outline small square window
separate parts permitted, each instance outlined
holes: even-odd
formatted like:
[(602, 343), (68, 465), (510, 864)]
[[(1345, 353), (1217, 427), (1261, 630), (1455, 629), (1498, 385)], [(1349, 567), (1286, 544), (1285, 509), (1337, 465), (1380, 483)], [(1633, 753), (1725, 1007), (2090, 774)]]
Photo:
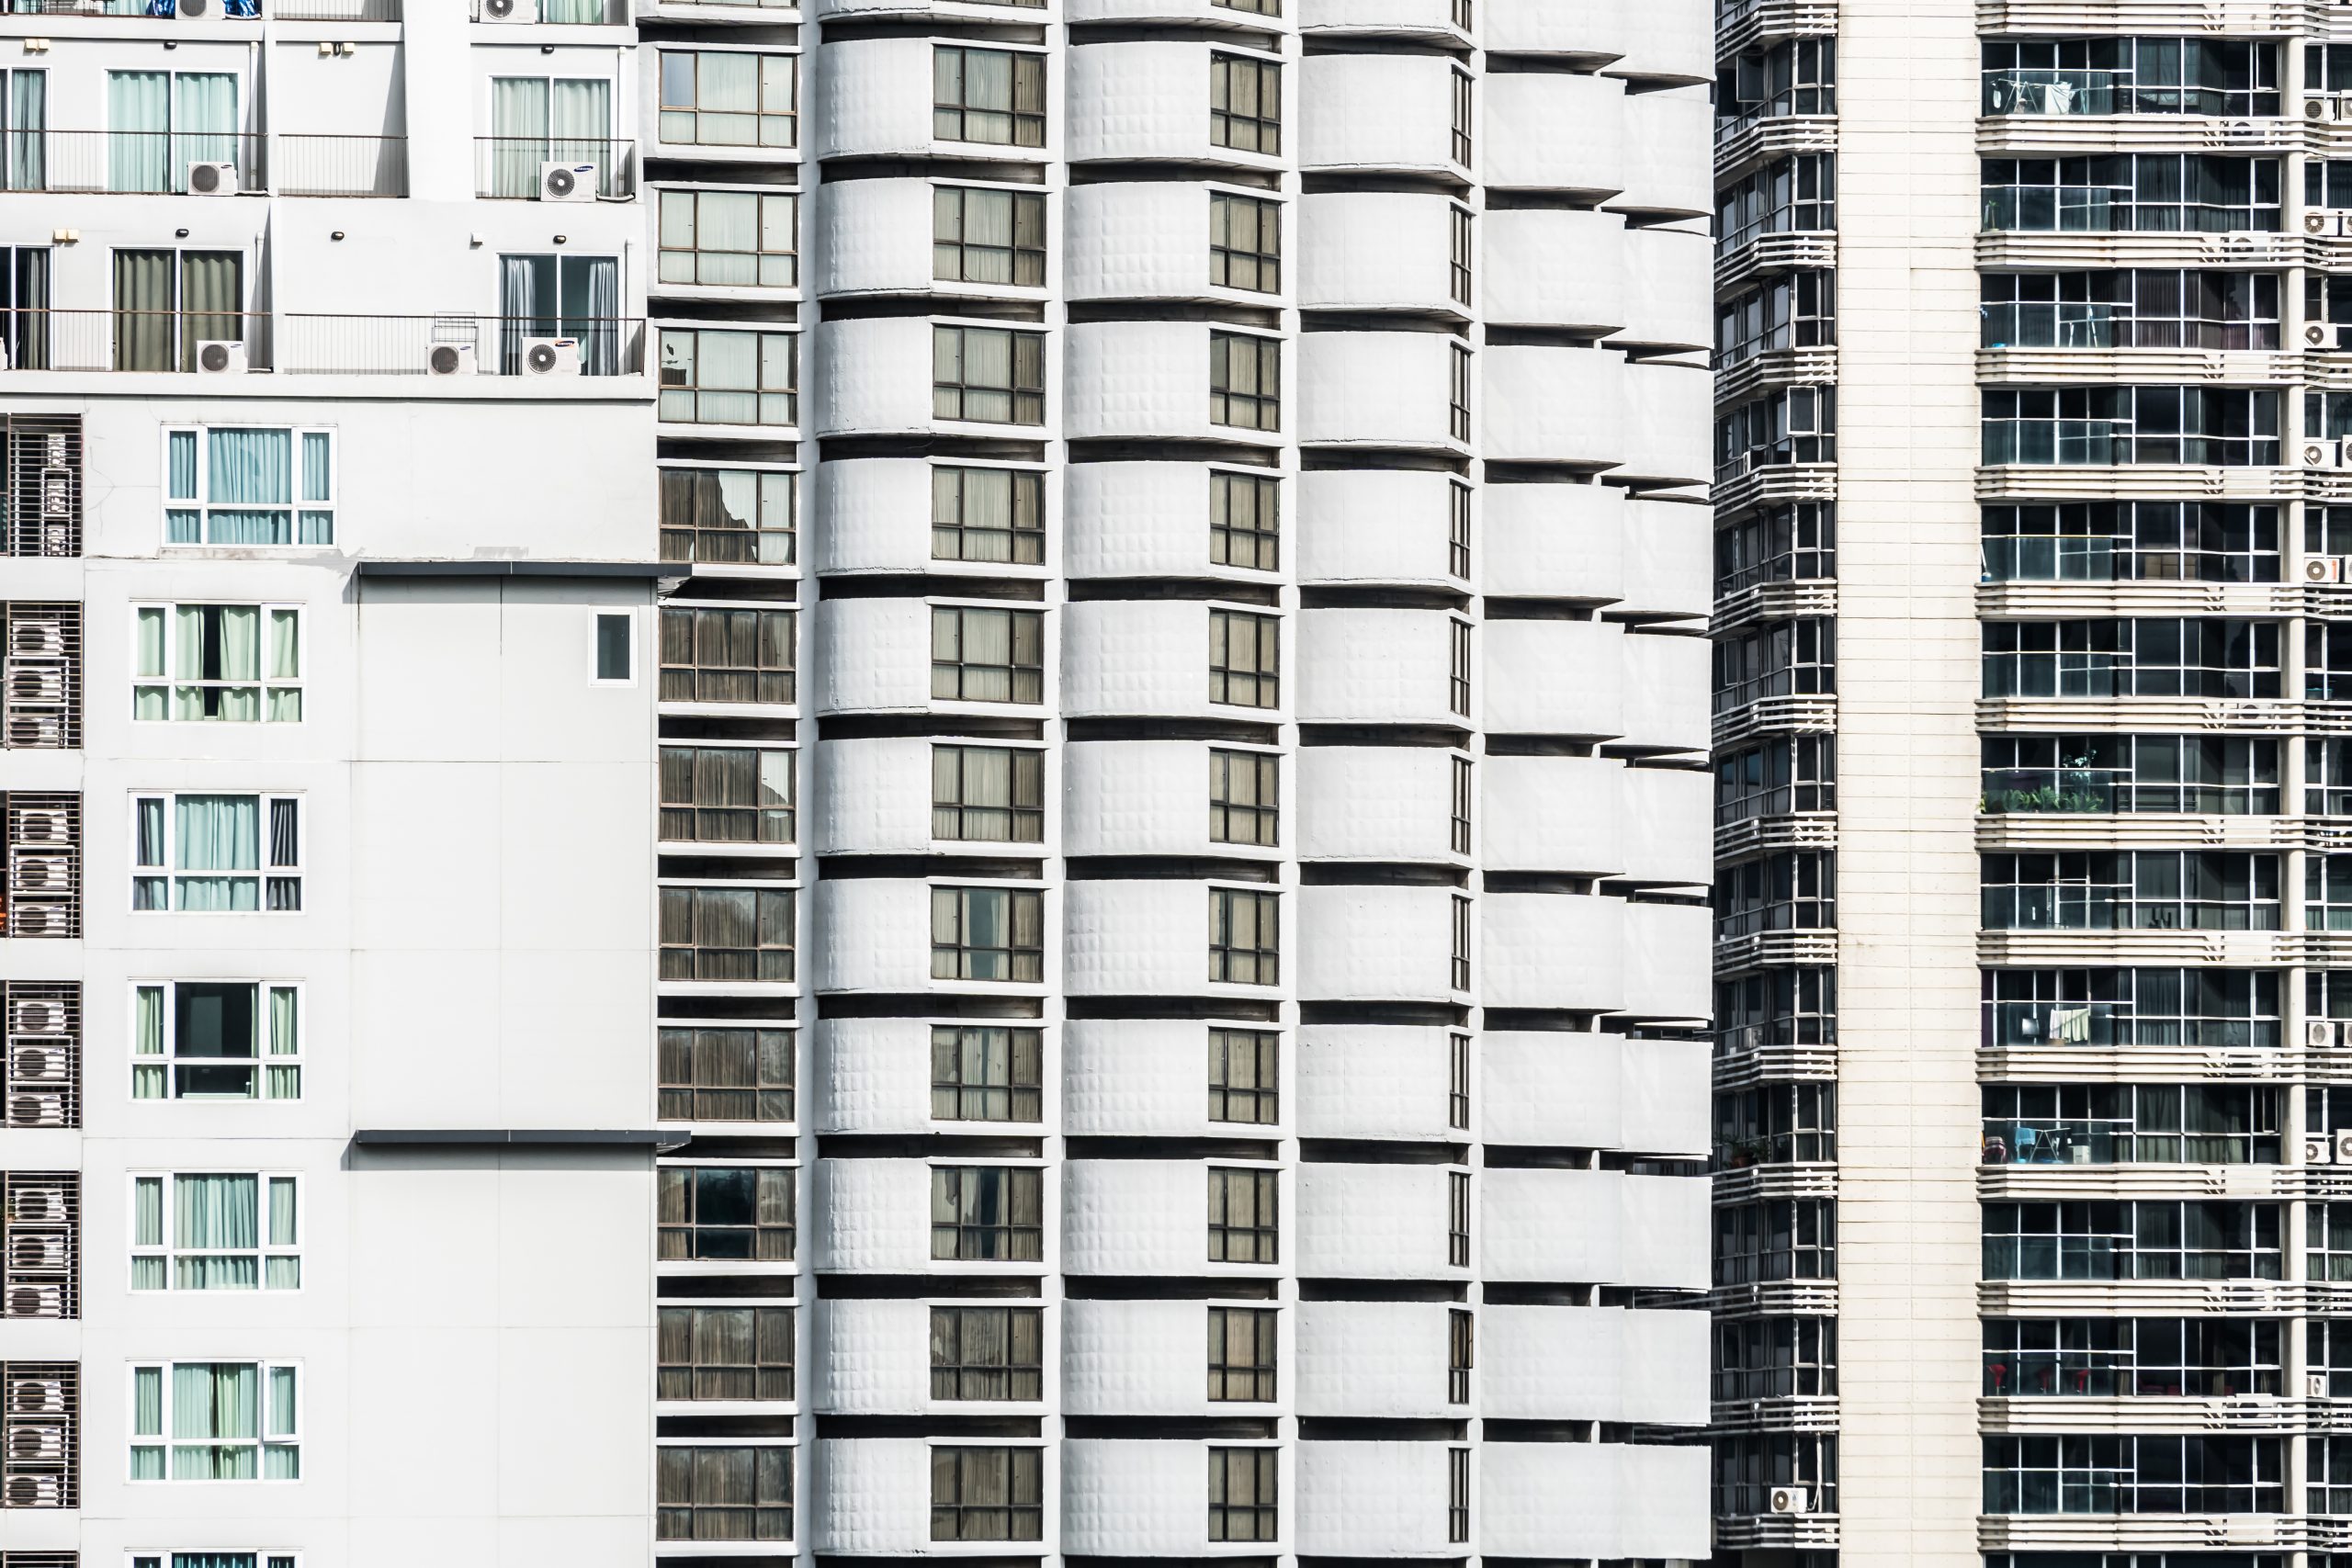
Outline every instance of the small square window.
[(595, 615), (595, 681), (600, 683), (631, 683), (633, 680), (633, 617), (626, 612), (618, 613), (600, 613)]

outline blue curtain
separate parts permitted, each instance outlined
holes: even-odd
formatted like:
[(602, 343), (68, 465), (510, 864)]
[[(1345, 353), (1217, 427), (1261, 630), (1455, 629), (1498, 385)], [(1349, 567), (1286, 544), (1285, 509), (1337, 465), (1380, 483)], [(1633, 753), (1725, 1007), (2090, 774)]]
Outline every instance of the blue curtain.
[(108, 189), (117, 192), (164, 192), (173, 188), (170, 155), (170, 73), (166, 72), (113, 71), (108, 73)]
[(218, 544), (293, 544), (291, 503), (294, 500), (293, 435), (285, 429), (215, 429), (208, 432), (209, 485), (209, 542)]
[[(302, 437), (301, 500), (307, 502), (332, 503), (332, 434), (324, 432), (305, 433)], [(306, 545), (331, 545), (334, 541), (334, 513), (328, 510), (305, 510), (300, 513), (300, 541)]]
[(9, 138), (7, 166), (8, 189), (22, 191), (46, 189), (46, 97), (47, 72), (43, 71), (15, 71), (11, 75), (7, 107)]
[(242, 183), (254, 183), (240, 152), (236, 77), (232, 74), (187, 73), (175, 74), (172, 112), (174, 142), (170, 173), (175, 189), (186, 189), (187, 164), (191, 162), (232, 162), (238, 165)]
[(245, 872), (243, 875), (175, 875), (174, 906), (189, 910), (251, 910), (258, 908), (257, 873), (260, 862), (259, 802), (251, 795), (183, 795), (174, 799), (177, 872)]
[(256, 1568), (256, 1554), (249, 1552), (174, 1552), (172, 1559), (172, 1568)]
[(176, 1257), (174, 1288), (185, 1290), (251, 1290), (260, 1285), (257, 1254), (259, 1247), (258, 1180), (252, 1175), (182, 1175), (175, 1178), (174, 1212), (174, 1250), (249, 1248), (254, 1252), (236, 1257)]
[[(259, 1369), (253, 1363), (176, 1363), (172, 1366), (173, 1479), (255, 1479), (258, 1473), (257, 1456), (249, 1441), (259, 1437)], [(200, 1439), (245, 1439), (232, 1445), (214, 1446)]]

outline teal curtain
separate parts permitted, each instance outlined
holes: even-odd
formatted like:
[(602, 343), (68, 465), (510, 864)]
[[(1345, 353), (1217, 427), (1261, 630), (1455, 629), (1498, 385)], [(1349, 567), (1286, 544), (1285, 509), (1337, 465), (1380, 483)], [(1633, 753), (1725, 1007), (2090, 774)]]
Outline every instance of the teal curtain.
[(46, 71), (15, 71), (11, 75), (7, 107), (9, 138), (6, 169), (8, 188), (19, 191), (46, 189)]
[[(268, 1003), (269, 1034), (268, 1054), (274, 1056), (295, 1056), (300, 1049), (297, 992), (293, 987), (271, 987)], [(288, 1100), (300, 1098), (300, 1068), (298, 1062), (266, 1066), (267, 1092), (270, 1099)]]
[(209, 487), (208, 542), (219, 544), (293, 544), (291, 506), (294, 497), (292, 433), (283, 429), (214, 429), (208, 432)]
[[(133, 1247), (162, 1247), (164, 1244), (164, 1177), (146, 1177), (134, 1180), (134, 1221)], [(132, 1260), (132, 1288), (137, 1291), (154, 1291), (167, 1289), (166, 1259), (160, 1256), (133, 1256)]]
[(249, 1552), (206, 1551), (202, 1552), (174, 1552), (172, 1559), (172, 1568), (256, 1568), (256, 1554)]
[[(332, 434), (324, 432), (310, 432), (302, 435), (302, 473), (301, 498), (305, 502), (331, 503), (333, 500)], [(333, 544), (334, 518), (333, 511), (304, 509), (300, 515), (300, 539), (302, 544), (322, 546)]]
[[(300, 678), (300, 612), (295, 610), (274, 610), (270, 612), (268, 678), (272, 681), (293, 681)], [(298, 686), (270, 686), (264, 694), (267, 708), (264, 717), (269, 722), (296, 722), (301, 718), (301, 689)]]
[[(272, 1439), (292, 1439), (298, 1437), (297, 1373), (291, 1367), (272, 1367), (269, 1371), (266, 1436)], [(300, 1450), (291, 1441), (270, 1441), (265, 1445), (263, 1462), (265, 1479), (275, 1480), (300, 1479)]]
[(170, 175), (175, 189), (186, 189), (187, 165), (191, 162), (231, 162), (238, 164), (243, 185), (246, 163), (239, 155), (237, 83), (235, 75), (189, 73), (174, 75), (172, 116), (174, 135)]
[(115, 368), (119, 371), (165, 371), (173, 367), (175, 254), (165, 250), (117, 250), (113, 258), (114, 306), (116, 320)]
[[(272, 1178), (268, 1183), (268, 1246), (274, 1248), (289, 1248), (299, 1246), (297, 1195), (297, 1182), (291, 1178)], [(300, 1258), (296, 1256), (270, 1256), (266, 1260), (266, 1288), (274, 1290), (298, 1289), (300, 1283)]]
[[(250, 1290), (261, 1284), (256, 1257), (259, 1247), (258, 1179), (249, 1175), (182, 1175), (175, 1178), (174, 1213), (175, 1288), (182, 1290)], [(186, 1256), (191, 1249), (253, 1249), (244, 1256)]]
[[(615, 188), (614, 154), (610, 146), (609, 84), (600, 80), (560, 79), (553, 82), (549, 112), (549, 161), (592, 163), (599, 165), (599, 194), (611, 195)], [(537, 168), (533, 170), (535, 190)]]
[(259, 1437), (259, 1375), (254, 1363), (176, 1363), (172, 1366), (173, 1479), (255, 1479), (258, 1472), (252, 1440)]
[[(176, 872), (254, 872), (259, 869), (259, 802), (252, 795), (181, 795), (174, 801), (177, 854)], [(194, 910), (252, 910), (258, 908), (258, 885), (254, 875), (181, 875), (175, 876), (175, 908)]]
[[(133, 1369), (134, 1414), (132, 1437), (160, 1438), (163, 1434), (163, 1371), (161, 1368), (148, 1367)], [(159, 1445), (134, 1445), (131, 1450), (131, 1478), (135, 1480), (164, 1480), (164, 1450)]]
[(134, 1056), (142, 1059), (133, 1066), (133, 1093), (135, 1099), (162, 1099), (166, 1097), (166, 1068), (160, 1063), (164, 1051), (164, 992), (162, 987), (142, 986), (136, 988), (134, 1003)]
[(491, 196), (502, 197), (525, 198), (537, 196), (540, 163), (548, 161), (548, 84), (544, 78), (492, 78), (492, 130)]
[(601, 24), (604, 20), (604, 0), (541, 0), (541, 20), (550, 23)]
[(107, 73), (108, 158), (108, 189), (117, 192), (164, 192), (174, 188), (170, 147), (170, 73), (156, 71), (111, 71)]

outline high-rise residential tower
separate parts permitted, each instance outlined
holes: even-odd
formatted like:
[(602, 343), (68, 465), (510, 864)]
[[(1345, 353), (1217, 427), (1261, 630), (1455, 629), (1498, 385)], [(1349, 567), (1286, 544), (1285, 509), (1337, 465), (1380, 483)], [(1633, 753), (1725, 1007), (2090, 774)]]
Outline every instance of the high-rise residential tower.
[(801, 1562), (1684, 1564), (1706, 1557), (1707, 21), (1696, 6), (1473, 0), (0, 0), (0, 406), (6, 451), (5, 1089), (0, 1105), (0, 1568), (768, 1568)]
[(1716, 1534), (1720, 1562), (1752, 1568), (2333, 1568), (2352, 1552), (2352, 37), (2340, 6), (1993, 0), (1976, 6), (1761, 2), (1718, 8)]

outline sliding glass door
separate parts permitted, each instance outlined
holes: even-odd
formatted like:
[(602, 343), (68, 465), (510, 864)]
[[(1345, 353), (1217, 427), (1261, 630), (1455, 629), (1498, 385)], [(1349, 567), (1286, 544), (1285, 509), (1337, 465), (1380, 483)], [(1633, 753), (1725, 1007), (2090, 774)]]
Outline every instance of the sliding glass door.
[(198, 344), (207, 341), (246, 341), (241, 253), (159, 250), (119, 250), (114, 253), (114, 368), (119, 370), (193, 371)]
[(583, 374), (605, 376), (619, 374), (621, 354), (620, 274), (618, 258), (545, 254), (501, 256), (501, 374), (520, 373), (523, 340), (534, 337), (566, 337), (579, 339)]
[(229, 162), (238, 165), (242, 184), (258, 184), (242, 153), (236, 77), (232, 73), (112, 71), (107, 73), (107, 168), (104, 186), (68, 180), (73, 188), (101, 188), (117, 192), (186, 192), (187, 164), (193, 162)]

